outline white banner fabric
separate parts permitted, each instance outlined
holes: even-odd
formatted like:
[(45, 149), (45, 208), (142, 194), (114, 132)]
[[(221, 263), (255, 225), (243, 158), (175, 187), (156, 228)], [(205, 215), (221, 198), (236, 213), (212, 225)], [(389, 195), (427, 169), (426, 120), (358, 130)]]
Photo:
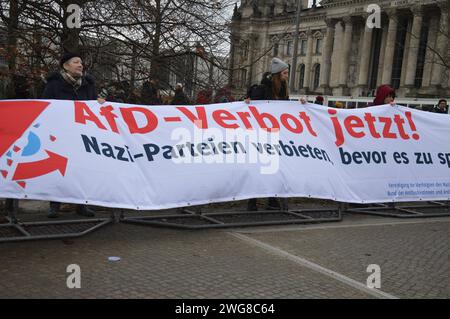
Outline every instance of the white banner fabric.
[(22, 100), (0, 100), (0, 196), (4, 198), (24, 198), (144, 210), (160, 209), (263, 197), (308, 197), (355, 203), (393, 202), (427, 200), (450, 200), (450, 116), (425, 112), (400, 106), (381, 106), (359, 109), (336, 109), (290, 101), (254, 101), (249, 104), (242, 102), (201, 106), (147, 106), (105, 102), (102, 106), (94, 101)]

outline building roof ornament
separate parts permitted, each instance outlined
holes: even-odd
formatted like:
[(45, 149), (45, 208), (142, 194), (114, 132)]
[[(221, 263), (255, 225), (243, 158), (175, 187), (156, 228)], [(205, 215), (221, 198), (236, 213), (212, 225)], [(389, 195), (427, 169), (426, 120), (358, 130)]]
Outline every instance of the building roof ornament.
[(413, 15), (417, 17), (421, 17), (423, 14), (423, 6), (421, 5), (415, 5), (411, 7), (410, 10), (413, 14)]
[(384, 10), (387, 15), (390, 19), (398, 17), (397, 16), (398, 12), (397, 8), (389, 8), (385, 10)]
[(437, 3), (437, 4), (441, 10), (442, 12), (447, 14), (450, 13), (450, 2), (446, 1), (445, 2), (441, 2)]
[(319, 30), (315, 32), (314, 31), (313, 38), (322, 38), (324, 37), (323, 33)]
[(273, 35), (270, 40), (272, 43), (276, 43), (280, 42), (280, 37), (277, 35)]

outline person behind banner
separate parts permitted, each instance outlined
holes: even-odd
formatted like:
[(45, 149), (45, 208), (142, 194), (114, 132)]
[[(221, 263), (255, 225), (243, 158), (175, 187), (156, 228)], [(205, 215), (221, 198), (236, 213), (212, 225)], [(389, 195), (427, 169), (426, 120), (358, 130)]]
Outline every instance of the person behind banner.
[(212, 103), (212, 91), (210, 90), (200, 90), (197, 95), (196, 102), (197, 105), (201, 105), (210, 104)]
[(147, 105), (160, 105), (164, 104), (161, 98), (159, 86), (159, 81), (153, 78), (148, 81), (145, 81), (142, 86), (141, 94), (141, 98), (142, 102), (143, 103)]
[[(60, 71), (52, 73), (47, 77), (47, 82), (42, 99), (73, 100), (96, 100), (101, 104), (105, 102), (105, 100), (97, 95), (94, 77), (83, 72), (84, 68), (80, 54), (67, 52), (63, 55), (60, 61)], [(48, 215), (49, 218), (54, 218), (59, 217), (60, 206), (60, 202), (50, 202), (50, 207)], [(77, 205), (77, 213), (83, 216), (92, 217), (95, 215), (93, 211), (89, 209), (86, 205)]]
[(47, 82), (43, 94), (43, 99), (75, 100), (98, 100), (101, 104), (104, 100), (98, 98), (94, 79), (91, 75), (83, 73), (83, 64), (80, 55), (75, 53), (65, 53), (60, 62), (61, 71), (51, 73), (47, 78)]
[(395, 100), (396, 96), (395, 91), (394, 89), (387, 85), (382, 85), (376, 90), (376, 95), (372, 104), (368, 105), (371, 106), (376, 106), (389, 104), (392, 106), (396, 105)]
[[(245, 103), (249, 104), (251, 100), (289, 100), (289, 89), (288, 85), (289, 73), (289, 65), (283, 61), (277, 58), (272, 58), (271, 71), (264, 73), (260, 85), (253, 86), (248, 90), (246, 100), (245, 98)], [(267, 209), (272, 210), (280, 210), (281, 208), (279, 200), (270, 196), (267, 205)], [(257, 199), (250, 199), (248, 202), (247, 211), (257, 211)], [(302, 101), (303, 104), (307, 102)]]
[(337, 101), (336, 103), (335, 101), (335, 108), (339, 108), (340, 109), (344, 108), (344, 104), (341, 102)]
[(217, 93), (214, 100), (215, 103), (227, 103), (234, 102), (235, 100), (231, 94), (231, 92), (229, 88), (225, 86), (225, 87), (220, 88)]
[(189, 99), (184, 92), (183, 85), (180, 83), (178, 83), (175, 87), (175, 93), (173, 98), (171, 102), (172, 105), (190, 105), (190, 103)]
[(265, 72), (261, 81), (260, 85), (256, 86), (252, 86), (249, 90), (246, 99), (246, 103), (248, 103), (252, 100), (289, 100), (289, 90), (288, 86), (289, 70), (289, 65), (283, 61), (277, 58), (272, 58), (271, 72)]
[(314, 102), (314, 104), (321, 105), (323, 105), (324, 101), (324, 98), (321, 96), (317, 96)]
[(433, 111), (434, 113), (447, 114), (449, 113), (449, 107), (447, 103), (447, 100), (443, 99), (440, 99), (438, 103), (433, 109)]

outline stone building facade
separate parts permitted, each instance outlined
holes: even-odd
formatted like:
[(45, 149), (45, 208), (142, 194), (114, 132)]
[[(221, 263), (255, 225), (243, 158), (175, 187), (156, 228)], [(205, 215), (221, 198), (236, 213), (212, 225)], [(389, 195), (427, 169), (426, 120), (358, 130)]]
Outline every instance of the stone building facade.
[[(379, 85), (386, 84), (393, 86), (400, 97), (450, 97), (450, 79), (449, 75), (450, 55), (449, 34), (450, 0), (398, 0), (384, 1), (362, 0), (322, 0), (320, 6), (311, 6), (308, 0), (301, 0), (302, 6), (299, 22), (297, 63), (293, 94), (320, 94), (340, 96), (372, 96)], [(270, 70), (270, 61), (275, 55), (292, 65), (294, 50), (297, 9), (296, 0), (242, 0), (240, 6), (235, 8), (231, 25), (230, 83), (236, 95), (242, 95), (251, 84), (259, 83), (263, 73)], [(367, 21), (374, 22), (378, 16), (380, 24), (373, 28), (368, 27)], [(380, 8), (379, 15), (374, 11), (369, 10), (374, 3)]]

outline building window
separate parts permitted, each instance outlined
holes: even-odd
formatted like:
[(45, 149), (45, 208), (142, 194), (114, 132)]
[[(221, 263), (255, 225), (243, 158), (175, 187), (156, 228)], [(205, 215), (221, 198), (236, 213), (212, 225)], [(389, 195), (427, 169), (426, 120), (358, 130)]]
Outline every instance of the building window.
[(322, 52), (322, 47), (323, 39), (319, 38), (316, 41), (315, 55), (316, 54), (321, 54)]
[(175, 73), (171, 71), (169, 71), (169, 85), (173, 87), (175, 87), (175, 86), (177, 82), (177, 77)]
[(302, 89), (304, 87), (305, 71), (305, 65), (303, 64), (301, 64), (299, 68), (299, 89)]
[(274, 43), (273, 46), (273, 56), (276, 56), (274, 57), (278, 56), (279, 50), (279, 43)]
[(423, 24), (420, 37), (420, 42), (418, 54), (418, 58), (415, 79), (415, 87), (417, 88), (421, 88), (422, 86), (423, 77), (426, 55), (427, 47), (428, 43), (429, 25), (429, 21), (427, 21)]
[(313, 89), (315, 90), (319, 87), (320, 81), (320, 64), (316, 64), (314, 67), (314, 76)]
[(271, 4), (270, 7), (269, 14), (270, 16), (274, 16), (275, 12), (275, 4)]
[(399, 21), (399, 25), (396, 37), (393, 63), (391, 81), (393, 89), (397, 89), (400, 87), (401, 75), (403, 63), (403, 57), (405, 48), (405, 44), (407, 32), (408, 23), (407, 19), (404, 18)]
[(305, 56), (307, 53), (307, 40), (301, 40), (300, 45), (300, 55)]
[(286, 54), (287, 56), (291, 56), (292, 54), (292, 49), (293, 45), (292, 41), (288, 41), (286, 44)]
[(375, 90), (377, 86), (378, 73), (379, 65), (379, 58), (381, 53), (382, 37), (382, 29), (374, 29), (372, 37), (372, 44), (370, 61), (369, 66), (369, 71), (368, 86), (369, 90)]
[(249, 43), (250, 42), (246, 41), (242, 44), (242, 56), (245, 60), (246, 59), (248, 58), (249, 48)]

